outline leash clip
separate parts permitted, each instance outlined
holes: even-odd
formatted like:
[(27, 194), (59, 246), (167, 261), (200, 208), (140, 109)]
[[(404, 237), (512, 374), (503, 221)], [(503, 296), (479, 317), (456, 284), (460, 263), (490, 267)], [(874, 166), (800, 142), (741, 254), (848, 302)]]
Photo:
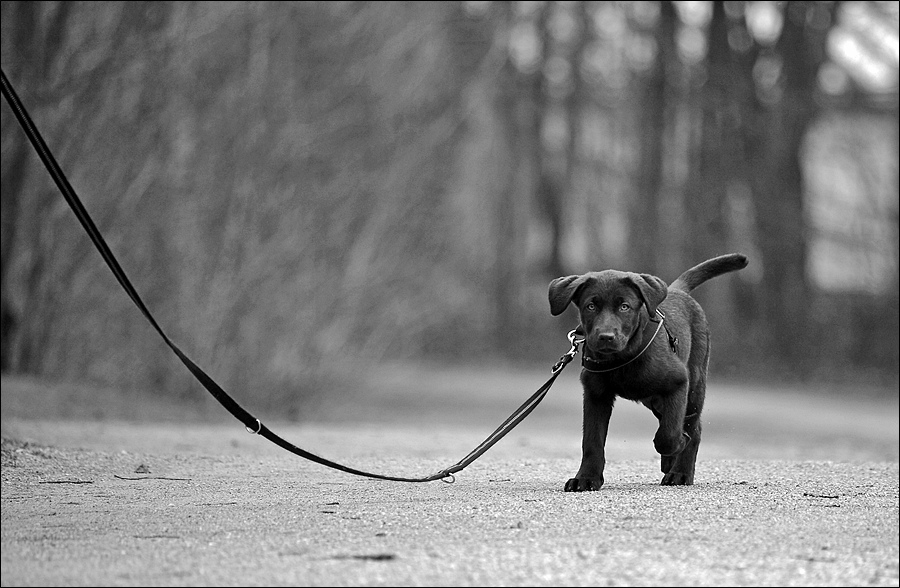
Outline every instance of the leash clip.
[(570, 350), (563, 355), (551, 369), (552, 373), (557, 373), (566, 365), (573, 360), (578, 351), (578, 346), (586, 340), (582, 337), (580, 339), (577, 333), (577, 329), (573, 329), (568, 333), (567, 337), (571, 345)]

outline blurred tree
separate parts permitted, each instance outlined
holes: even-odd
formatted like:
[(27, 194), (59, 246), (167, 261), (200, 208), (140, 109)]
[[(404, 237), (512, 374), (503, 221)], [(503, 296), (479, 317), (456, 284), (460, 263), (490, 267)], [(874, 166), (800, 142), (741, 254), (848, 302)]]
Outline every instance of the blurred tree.
[(740, 102), (736, 97), (739, 87), (736, 82), (739, 75), (728, 41), (728, 24), (723, 1), (712, 2), (712, 13), (708, 27), (708, 35), (705, 79), (700, 91), (699, 110), (699, 133), (691, 182), (685, 202), (691, 237), (686, 244), (690, 260), (702, 261), (713, 251), (724, 251), (728, 242), (727, 228), (723, 215), (723, 199), (740, 160), (738, 146), (742, 133)]
[[(443, 3), (2, 3), (3, 64), (54, 151), (153, 311), (181, 345), (228, 388), (249, 389), (273, 403), (295, 403), (349, 369), (338, 357), (365, 361), (430, 357), (464, 360), (485, 353), (523, 360), (557, 354), (559, 340), (538, 334), (571, 328), (546, 312), (546, 281), (559, 275), (609, 267), (654, 272), (669, 280), (689, 265), (732, 249), (751, 253), (751, 267), (719, 286), (697, 292), (711, 316), (720, 364), (738, 373), (811, 370), (840, 356), (896, 375), (896, 346), (881, 345), (877, 361), (857, 350), (874, 325), (882, 339), (896, 338), (896, 327), (855, 306), (844, 321), (847, 334), (817, 357), (803, 342), (838, 320), (837, 302), (823, 295), (810, 261), (821, 263), (821, 233), (810, 219), (811, 173), (823, 184), (822, 148), (836, 133), (817, 127), (824, 109), (891, 115), (896, 152), (896, 102), (877, 105), (858, 96), (896, 96), (883, 88), (896, 73), (896, 10), (887, 3), (770, 2), (507, 2)], [(2, 112), (2, 365), (5, 370), (194, 394), (194, 385), (122, 295), (48, 181), (4, 106)], [(863, 194), (897, 194), (897, 167), (858, 151), (845, 154), (852, 171), (830, 182)], [(872, 233), (859, 247), (891, 249), (879, 258), (897, 283), (896, 204), (891, 229)], [(867, 306), (896, 318), (896, 288), (881, 287)], [(843, 70), (881, 81), (881, 88), (841, 82)], [(865, 137), (872, 154), (885, 145), (879, 137)], [(854, 7), (840, 24), (841, 6)]]
[(755, 173), (751, 174), (764, 283), (757, 289), (759, 318), (765, 324), (779, 327), (768, 329), (766, 345), (781, 359), (799, 367), (807, 365), (807, 359), (813, 357), (806, 328), (810, 323), (809, 302), (811, 293), (808, 278), (806, 255), (809, 234), (804, 209), (804, 180), (801, 160), (805, 137), (818, 112), (817, 89), (818, 72), (826, 61), (826, 41), (834, 16), (835, 3), (807, 2), (790, 2), (785, 7), (783, 28), (771, 54), (761, 56), (754, 65), (759, 97), (758, 114), (747, 134), (753, 137), (748, 157)]
[(639, 97), (637, 101), (642, 112), (640, 116), (639, 141), (640, 158), (635, 171), (635, 194), (630, 221), (632, 227), (634, 256), (632, 262), (642, 272), (663, 275), (663, 247), (661, 213), (667, 125), (673, 120), (675, 111), (673, 101), (678, 98), (677, 89), (679, 83), (676, 78), (681, 74), (678, 64), (676, 44), (677, 13), (673, 2), (665, 0), (658, 3), (658, 13), (648, 30), (643, 31), (652, 41), (654, 59), (647, 70), (639, 79)]
[[(740, 4), (717, 1), (709, 3), (710, 10), (706, 26), (703, 59), (692, 71), (695, 103), (687, 106), (697, 127), (688, 154), (689, 168), (684, 199), (685, 225), (690, 236), (683, 245), (682, 267), (688, 267), (721, 252), (745, 249), (737, 244), (728, 214), (729, 203), (749, 181), (749, 175), (768, 173), (762, 168), (751, 169), (748, 165), (744, 141), (753, 127), (753, 87), (746, 74), (748, 64), (754, 59)], [(695, 294), (709, 316), (717, 349), (716, 360), (722, 362), (723, 357), (744, 352), (741, 343), (747, 335), (735, 323), (742, 314), (735, 293), (739, 296), (742, 290), (740, 274), (722, 277), (717, 287), (700, 290)], [(754, 265), (761, 260), (753, 259)], [(723, 338), (726, 344), (720, 347)]]
[[(70, 3), (13, 3), (4, 3), (3, 45), (5, 56), (16, 56), (5, 67), (13, 81), (24, 79), (22, 97), (31, 106), (64, 168), (68, 166), (74, 186), (98, 177), (121, 179), (127, 170), (119, 168), (105, 174), (90, 165), (72, 165), (72, 161), (95, 161), (147, 150), (153, 127), (139, 126), (136, 117), (109, 106), (123, 97), (122, 88), (113, 77), (127, 65), (112, 47), (127, 46), (130, 39), (158, 31), (160, 18), (149, 18), (156, 7), (136, 3), (129, 14), (117, 5), (80, 10)], [(80, 229), (74, 226), (65, 206), (41, 166), (29, 164), (35, 158), (8, 110), (4, 110), (4, 144), (9, 146), (11, 157), (3, 156), (4, 224), (17, 227), (4, 235), (6, 249), (3, 260), (5, 315), (15, 317), (4, 325), (6, 363), (12, 370), (63, 376), (88, 373), (99, 364), (90, 360), (106, 335), (117, 338), (118, 320), (73, 321), (73, 317), (84, 316), (95, 303), (85, 288), (99, 276), (108, 281), (110, 272), (99, 265)], [(112, 200), (102, 190), (85, 198), (88, 207), (95, 210), (98, 224), (115, 247), (125, 235), (139, 239), (153, 231), (129, 226), (124, 233), (115, 229), (122, 213), (131, 215), (136, 207), (153, 208), (153, 203), (141, 199), (141, 190), (125, 191), (126, 198)], [(156, 85), (140, 83), (139, 76), (126, 95), (133, 98), (131, 105), (139, 109), (144, 90)], [(92, 139), (94, 151), (86, 157), (80, 150), (83, 139)], [(126, 307), (122, 304), (109, 307), (110, 316)], [(145, 182), (155, 170), (137, 177), (135, 182)], [(129, 135), (128, 143), (119, 144), (123, 135)]]
[[(2, 162), (2, 255), (2, 294), (0, 298), (2, 309), (2, 332), (3, 342), (0, 348), (0, 362), (4, 370), (20, 367), (36, 371), (38, 358), (34, 349), (45, 336), (37, 333), (30, 338), (29, 343), (16, 349), (12, 345), (15, 335), (22, 329), (34, 329), (33, 324), (23, 323), (10, 291), (9, 272), (17, 239), (22, 238), (34, 243), (39, 234), (37, 220), (26, 223), (20, 200), (28, 178), (29, 162), (32, 156), (29, 144), (16, 136), (4, 133), (4, 154)], [(2, 3), (3, 21), (20, 23), (4, 37), (9, 40), (10, 48), (33, 54), (37, 80), (48, 80), (55, 60), (60, 50), (69, 6), (62, 6), (53, 17), (42, 22), (38, 4), (25, 2)], [(30, 299), (38, 298), (40, 294), (37, 290), (44, 262), (36, 255), (24, 281)], [(45, 212), (54, 200), (54, 194), (47, 189), (39, 194), (35, 210)], [(37, 101), (41, 92), (29, 89), (27, 93), (23, 92), (23, 99)], [(4, 127), (13, 122), (8, 122), (9, 110), (3, 110)], [(23, 67), (11, 69), (11, 75), (21, 74)], [(31, 230), (31, 234), (21, 234)], [(32, 247), (39, 250), (35, 243)]]

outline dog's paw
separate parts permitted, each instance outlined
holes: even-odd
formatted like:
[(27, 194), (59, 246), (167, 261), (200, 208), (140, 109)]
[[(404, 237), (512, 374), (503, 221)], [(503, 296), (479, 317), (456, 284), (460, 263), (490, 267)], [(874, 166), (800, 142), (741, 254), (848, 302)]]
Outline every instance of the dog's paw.
[(663, 478), (660, 485), (666, 486), (667, 485), (693, 485), (693, 474), (687, 474), (680, 472), (668, 472)]
[(675, 456), (661, 456), (661, 472), (667, 475), (674, 465), (675, 461)]
[(604, 482), (603, 476), (596, 478), (572, 478), (567, 481), (564, 487), (564, 492), (574, 492), (595, 491), (600, 490)]
[(653, 441), (656, 451), (662, 456), (674, 456), (681, 452), (689, 444), (691, 437), (685, 432), (681, 432), (681, 434), (673, 438), (668, 438), (663, 436), (659, 430)]

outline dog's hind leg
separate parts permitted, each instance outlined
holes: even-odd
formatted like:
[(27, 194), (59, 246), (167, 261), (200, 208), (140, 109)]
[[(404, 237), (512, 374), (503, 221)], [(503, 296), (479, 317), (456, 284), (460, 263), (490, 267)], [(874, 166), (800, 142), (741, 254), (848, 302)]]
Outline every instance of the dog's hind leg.
[(687, 442), (680, 454), (661, 457), (664, 475), (660, 485), (692, 485), (694, 480), (694, 472), (701, 434), (700, 416), (689, 416), (685, 421), (685, 435)]

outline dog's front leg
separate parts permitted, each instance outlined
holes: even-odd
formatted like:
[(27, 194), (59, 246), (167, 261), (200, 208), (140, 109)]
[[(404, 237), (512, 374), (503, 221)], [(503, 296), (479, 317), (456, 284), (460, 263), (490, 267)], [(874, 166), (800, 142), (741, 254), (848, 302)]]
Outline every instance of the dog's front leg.
[(583, 455), (581, 465), (575, 477), (567, 481), (563, 490), (567, 492), (595, 491), (601, 488), (604, 482), (603, 474), (605, 466), (605, 446), (611, 414), (615, 397), (589, 390), (585, 386), (583, 417)]
[[(692, 419), (690, 428), (685, 421), (687, 391), (685, 383), (677, 392), (661, 397), (657, 397), (648, 405), (657, 417), (660, 425), (654, 438), (654, 445), (661, 458), (661, 468), (664, 474), (661, 485), (689, 485), (693, 483), (693, 466), (699, 441), (699, 426), (695, 426)], [(685, 429), (697, 432), (695, 440)], [(699, 422), (699, 408), (697, 414), (691, 416)], [(688, 455), (681, 454), (689, 448)], [(684, 461), (690, 462), (684, 465)]]

